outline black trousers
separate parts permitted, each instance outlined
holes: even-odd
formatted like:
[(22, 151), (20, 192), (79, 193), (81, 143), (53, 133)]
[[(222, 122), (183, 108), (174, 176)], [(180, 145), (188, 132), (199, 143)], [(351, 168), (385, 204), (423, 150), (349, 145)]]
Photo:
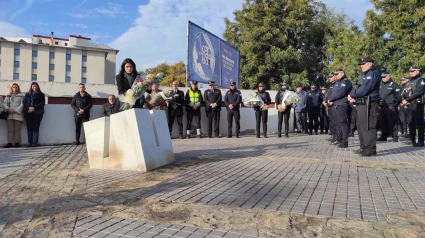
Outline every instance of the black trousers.
[(176, 116), (169, 114), (168, 116), (169, 122), (168, 120), (168, 125), (170, 134), (171, 136), (173, 126), (175, 119), (176, 118), (177, 118), (177, 122), (179, 129), (179, 135), (182, 136), (183, 136), (183, 121), (182, 116)]
[(282, 112), (280, 110), (278, 113), (278, 132), (281, 133), (282, 131), (282, 123), (284, 119), (285, 132), (289, 132), (289, 123), (291, 107), (289, 106), (287, 106), (286, 110)]
[(399, 118), (399, 124), (398, 122), (399, 127), (399, 131), (403, 134), (407, 134), (407, 117), (406, 119), (407, 113), (407, 108), (403, 106), (400, 106), (400, 109), (398, 110)]
[[(377, 126), (378, 106), (378, 102), (371, 102), (369, 109), (366, 105), (357, 105), (357, 120), (358, 124), (357, 125), (359, 136), (360, 144), (360, 148), (365, 151), (376, 152), (377, 131), (376, 126)], [(369, 111), (369, 127), (368, 129), (367, 122), (367, 111)]]
[(314, 108), (309, 108), (308, 110), (309, 124), (309, 128), (310, 132), (313, 132), (313, 127), (314, 129), (314, 131), (317, 133), (319, 126), (319, 120), (320, 108), (318, 107), (312, 107)]
[(321, 132), (325, 131), (327, 133), (329, 129), (329, 117), (326, 111), (326, 107), (322, 106), (324, 107), (320, 109), (321, 111), (319, 115), (320, 121), (320, 128)]
[(191, 130), (191, 126), (194, 115), (196, 118), (196, 129), (201, 129), (201, 114), (200, 112), (196, 112), (189, 110), (188, 109), (186, 116), (187, 114), (187, 124), (186, 128), (187, 130)]
[(415, 103), (413, 104), (409, 104), (407, 110), (407, 115), (409, 131), (410, 139), (414, 142), (415, 142), (416, 132), (417, 129), (418, 131), (418, 143), (424, 143), (424, 108), (422, 103)]
[(208, 122), (208, 136), (212, 136), (213, 122), (214, 120), (214, 132), (215, 136), (217, 136), (219, 135), (219, 131), (220, 115), (220, 111), (209, 111), (211, 112), (207, 112)]
[(268, 114), (268, 110), (265, 110), (261, 111), (255, 111), (256, 123), (256, 130), (257, 136), (260, 135), (260, 125), (262, 121), (263, 129), (263, 133), (266, 133), (267, 131), (267, 126)]
[(397, 113), (397, 109), (393, 106), (390, 106), (386, 107), (380, 107), (379, 109), (379, 113), (380, 125), (382, 134), (381, 135), (382, 138), (386, 138), (390, 136), (394, 138), (394, 139), (398, 138), (397, 119), (398, 118)]
[(335, 114), (335, 110), (333, 106), (329, 107), (328, 108), (329, 124), (329, 128), (332, 134), (332, 137), (336, 138), (336, 125)]
[(233, 117), (235, 121), (235, 128), (236, 136), (239, 136), (240, 132), (240, 111), (238, 110), (234, 110), (228, 109), (227, 112), (228, 130), (228, 136), (232, 136), (233, 122)]
[(39, 139), (39, 130), (40, 126), (43, 116), (43, 114), (37, 114), (34, 112), (30, 113), (26, 113), (25, 116), (25, 120), (27, 127), (28, 143), (31, 144), (37, 144)]
[(348, 106), (345, 106), (338, 105), (334, 106), (335, 109), (336, 121), (337, 139), (344, 144), (348, 144), (349, 127), (348, 116)]
[(80, 140), (81, 128), (82, 124), (85, 122), (89, 121), (89, 118), (87, 117), (75, 117), (74, 120), (75, 118), (76, 132), (76, 141), (78, 142)]
[(350, 127), (350, 131), (354, 133), (354, 132), (357, 128), (357, 108), (355, 107), (353, 107), (351, 111), (351, 116)]

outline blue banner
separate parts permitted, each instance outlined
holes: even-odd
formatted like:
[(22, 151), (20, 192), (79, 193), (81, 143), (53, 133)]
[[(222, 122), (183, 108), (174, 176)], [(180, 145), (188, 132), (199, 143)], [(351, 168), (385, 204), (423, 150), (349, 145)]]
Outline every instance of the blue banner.
[(233, 48), (222, 40), (204, 29), (189, 21), (188, 28), (188, 40), (187, 79), (189, 82), (195, 80), (201, 83), (208, 83), (208, 81), (215, 81), (216, 85), (227, 89), (230, 85), (230, 81), (234, 81), (239, 86), (239, 51)]

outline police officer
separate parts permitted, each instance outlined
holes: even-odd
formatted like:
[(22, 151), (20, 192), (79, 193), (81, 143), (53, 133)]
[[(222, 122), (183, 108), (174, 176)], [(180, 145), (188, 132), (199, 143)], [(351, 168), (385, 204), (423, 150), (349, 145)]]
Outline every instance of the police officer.
[[(403, 93), (402, 97), (403, 97), (402, 105), (407, 105), (407, 112), (409, 131), (410, 138), (410, 142), (416, 147), (424, 147), (424, 104), (424, 100), (425, 82), (420, 73), (420, 67), (412, 66), (409, 70), (410, 79), (406, 86), (407, 90)], [(416, 142), (416, 130), (418, 130), (418, 143), (414, 143)]]
[(209, 81), (209, 89), (207, 89), (204, 93), (204, 97), (206, 105), (205, 110), (206, 110), (206, 114), (208, 118), (208, 137), (210, 138), (212, 137), (212, 133), (213, 121), (214, 119), (214, 129), (215, 137), (219, 138), (220, 136), (219, 132), (220, 114), (221, 109), (222, 95), (220, 90), (215, 88), (215, 82), (213, 81)]
[(380, 96), (379, 107), (379, 116), (381, 131), (381, 135), (378, 139), (378, 141), (387, 141), (387, 136), (393, 136), (393, 142), (398, 142), (398, 138), (397, 119), (398, 117), (397, 108), (401, 100), (399, 92), (401, 87), (393, 81), (389, 73), (383, 72), (381, 74), (382, 80), (379, 92)]
[(232, 128), (233, 118), (235, 119), (236, 133), (236, 138), (239, 138), (240, 130), (240, 105), (242, 101), (242, 97), (241, 93), (236, 87), (236, 83), (232, 81), (230, 84), (230, 88), (231, 89), (226, 92), (224, 102), (226, 106), (227, 110), (228, 130), (228, 138), (232, 138)]
[(327, 107), (325, 106), (326, 102), (325, 103), (327, 92), (328, 91), (326, 87), (322, 86), (321, 88), (320, 86), (321, 94), (323, 101), (321, 105), (320, 106), (320, 112), (319, 116), (320, 120), (320, 134), (324, 134), (322, 133), (328, 134), (329, 126), (329, 118), (327, 112)]
[[(400, 136), (407, 138), (409, 137), (407, 131), (407, 121), (406, 117), (407, 111), (407, 106), (401, 105), (398, 106), (399, 118), (399, 124), (398, 122), (399, 127), (399, 131), (400, 131), (402, 135)], [(399, 94), (400, 98), (402, 94), (406, 89), (406, 85), (408, 81), (409, 77), (402, 77), (401, 80), (401, 89)]]
[(329, 82), (330, 84), (329, 89), (324, 99), (324, 101), (323, 105), (327, 107), (327, 109), (329, 120), (329, 128), (331, 135), (332, 136), (328, 139), (326, 139), (332, 143), (336, 141), (337, 141), (336, 134), (336, 130), (335, 125), (336, 127), (335, 118), (335, 114), (333, 106), (333, 104), (329, 104), (329, 98), (334, 88), (335, 82), (335, 78), (336, 78), (333, 72), (329, 74)]
[(201, 104), (203, 103), (203, 99), (201, 91), (197, 88), (198, 82), (195, 80), (191, 82), (191, 88), (187, 90), (185, 97), (185, 101), (187, 114), (187, 138), (191, 138), (191, 126), (193, 117), (195, 116), (196, 118), (197, 137), (202, 139), (201, 130), (201, 111), (200, 113)]
[(288, 91), (288, 86), (286, 82), (283, 82), (281, 86), (281, 90), (278, 91), (275, 98), (275, 107), (278, 111), (278, 136), (280, 139), (282, 132), (282, 124), (284, 118), (285, 128), (285, 137), (289, 138), (289, 121), (292, 102), (287, 101), (284, 106), (283, 104), (283, 100)]
[[(351, 115), (350, 126), (350, 130), (349, 137), (354, 137), (355, 130), (357, 129), (357, 116), (356, 103), (354, 102), (349, 102), (349, 103), (351, 107)], [(357, 89), (362, 83), (363, 76), (360, 74), (353, 86), (353, 90)]]
[(376, 128), (377, 120), (378, 103), (380, 99), (379, 90), (381, 79), (381, 75), (374, 66), (374, 61), (370, 58), (366, 57), (358, 64), (361, 66), (363, 78), (362, 79), (363, 81), (359, 88), (352, 91), (348, 97), (351, 102), (356, 102), (357, 116), (357, 122), (360, 144), (360, 149), (353, 152), (366, 157), (376, 155), (376, 146), (377, 132)]
[[(313, 127), (316, 135), (318, 134), (319, 122), (318, 122), (320, 111), (320, 105), (322, 104), (323, 100), (323, 99), (320, 92), (318, 92), (317, 87), (316, 85), (312, 84), (311, 86), (311, 90), (307, 95), (307, 101), (306, 103), (309, 120), (309, 134), (312, 135), (313, 131)], [(314, 126), (313, 124), (314, 121)]]
[(337, 80), (333, 89), (332, 94), (329, 98), (329, 104), (334, 105), (335, 118), (336, 138), (337, 140), (331, 144), (337, 145), (341, 148), (347, 148), (348, 146), (349, 125), (348, 120), (348, 102), (347, 97), (351, 91), (352, 87), (351, 83), (346, 76), (344, 69), (340, 69), (335, 71), (336, 79)]
[(258, 94), (261, 98), (263, 102), (263, 105), (254, 107), (255, 114), (256, 118), (256, 137), (260, 139), (260, 124), (262, 121), (263, 128), (263, 132), (264, 138), (267, 138), (267, 130), (268, 110), (268, 106), (271, 102), (271, 100), (270, 96), (268, 92), (266, 92), (264, 83), (259, 83), (257, 92)]

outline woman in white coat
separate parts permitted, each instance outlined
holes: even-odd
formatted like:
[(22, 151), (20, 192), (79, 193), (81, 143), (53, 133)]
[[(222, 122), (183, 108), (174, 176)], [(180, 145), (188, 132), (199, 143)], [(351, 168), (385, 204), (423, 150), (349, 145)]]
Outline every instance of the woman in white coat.
[(21, 138), (21, 124), (23, 120), (23, 96), (20, 89), (19, 84), (13, 83), (9, 89), (9, 95), (7, 95), (3, 103), (3, 108), (8, 111), (7, 125), (8, 129), (8, 142), (5, 148), (13, 147), (13, 142), (15, 147), (19, 147)]

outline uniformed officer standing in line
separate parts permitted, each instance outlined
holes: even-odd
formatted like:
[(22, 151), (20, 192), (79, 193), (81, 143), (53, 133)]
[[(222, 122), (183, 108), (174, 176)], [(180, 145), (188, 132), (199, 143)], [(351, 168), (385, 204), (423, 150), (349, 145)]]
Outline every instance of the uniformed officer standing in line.
[(349, 125), (348, 120), (348, 101), (347, 97), (352, 89), (352, 84), (347, 78), (343, 69), (339, 69), (333, 73), (336, 74), (336, 82), (334, 87), (332, 91), (332, 95), (329, 98), (329, 104), (333, 104), (335, 109), (334, 111), (335, 113), (336, 135), (337, 133), (336, 139), (338, 139), (331, 144), (337, 145), (341, 148), (347, 148), (348, 146)]
[(226, 106), (227, 110), (228, 130), (228, 138), (232, 138), (233, 117), (235, 120), (236, 138), (239, 138), (240, 130), (240, 107), (242, 100), (242, 95), (240, 91), (236, 88), (236, 83), (231, 81), (230, 86), (230, 90), (226, 91), (224, 102)]
[(326, 102), (325, 103), (327, 92), (328, 91), (326, 87), (322, 86), (321, 88), (320, 86), (321, 94), (323, 101), (320, 107), (320, 112), (319, 116), (320, 120), (320, 134), (328, 134), (329, 126), (329, 118), (327, 112), (327, 107), (325, 106)]
[[(398, 122), (399, 128), (400, 133), (401, 131), (401, 136), (405, 138), (407, 138), (409, 137), (407, 131), (407, 120), (406, 116), (407, 112), (407, 106), (401, 105), (398, 106), (399, 118), (399, 124)], [(406, 89), (406, 85), (408, 81), (409, 77), (402, 77), (401, 80), (401, 89), (399, 94), (400, 98), (402, 94)]]
[(214, 119), (214, 131), (215, 137), (219, 138), (220, 136), (219, 132), (220, 116), (222, 97), (221, 91), (220, 90), (215, 88), (215, 82), (213, 81), (209, 81), (209, 89), (207, 89), (204, 93), (204, 97), (206, 105), (205, 110), (206, 110), (206, 114), (208, 118), (208, 137), (210, 138), (212, 137), (212, 133), (213, 121)]
[(333, 106), (333, 104), (329, 104), (329, 98), (334, 88), (335, 82), (335, 77), (334, 73), (330, 73), (329, 76), (329, 82), (330, 84), (329, 89), (326, 95), (324, 100), (323, 105), (327, 107), (327, 109), (329, 120), (329, 128), (331, 136), (329, 139), (326, 139), (332, 143), (336, 141), (336, 131), (335, 112)]
[[(424, 102), (425, 82), (420, 73), (420, 67), (412, 66), (409, 70), (410, 79), (406, 86), (407, 90), (403, 93), (402, 97), (403, 97), (402, 105), (408, 105), (407, 112), (410, 140), (414, 147), (424, 147)], [(414, 143), (416, 142), (416, 130), (418, 130), (418, 143)]]
[(398, 117), (397, 108), (401, 100), (399, 92), (401, 87), (393, 81), (389, 73), (383, 72), (381, 74), (382, 80), (379, 92), (380, 96), (379, 107), (379, 116), (381, 128), (381, 135), (378, 139), (378, 141), (387, 141), (387, 136), (393, 136), (393, 142), (398, 142), (398, 136), (397, 119)]
[[(356, 103), (354, 102), (349, 102), (350, 105), (352, 109), (351, 114), (350, 126), (350, 130), (349, 137), (354, 137), (355, 130), (357, 129), (357, 116)], [(363, 75), (360, 74), (358, 78), (353, 86), (353, 90), (357, 89), (362, 83)]]
[(360, 64), (362, 69), (363, 81), (359, 88), (352, 91), (348, 97), (350, 102), (356, 102), (357, 106), (357, 122), (360, 144), (360, 149), (353, 152), (367, 157), (376, 155), (376, 150), (377, 132), (376, 128), (377, 120), (378, 103), (380, 99), (379, 90), (381, 79), (381, 75), (374, 66), (374, 61), (370, 58), (363, 58)]
[(171, 100), (168, 106), (168, 123), (170, 135), (171, 137), (174, 121), (177, 117), (177, 122), (179, 130), (179, 138), (183, 140), (183, 109), (185, 101), (184, 96), (184, 92), (178, 89), (178, 86), (179, 82), (175, 80), (172, 84), (172, 89), (170, 92), (170, 97), (172, 97), (172, 102)]
[(258, 94), (261, 98), (263, 102), (263, 106), (258, 106), (254, 107), (255, 114), (256, 118), (256, 137), (260, 139), (260, 124), (262, 121), (263, 128), (263, 132), (264, 138), (267, 138), (267, 130), (268, 110), (268, 106), (271, 102), (271, 100), (270, 96), (268, 92), (266, 92), (264, 83), (259, 83), (258, 90)]
[(186, 125), (187, 133), (187, 138), (191, 138), (191, 126), (193, 117), (195, 116), (196, 118), (197, 137), (202, 139), (201, 130), (201, 111), (200, 113), (201, 106), (202, 102), (203, 104), (203, 99), (201, 91), (197, 88), (198, 82), (195, 80), (191, 82), (191, 88), (187, 91), (185, 96), (185, 100), (187, 115), (187, 127)]
[[(323, 99), (320, 92), (318, 92), (317, 87), (316, 85), (312, 84), (311, 86), (311, 90), (307, 95), (307, 101), (306, 103), (308, 116), (309, 118), (309, 134), (312, 135), (314, 129), (315, 134), (317, 135), (318, 133), (319, 123), (320, 105), (322, 105)], [(314, 126), (313, 124), (314, 121)]]
[(284, 119), (285, 129), (285, 137), (289, 138), (289, 121), (292, 102), (286, 102), (284, 107), (282, 104), (283, 99), (288, 91), (288, 86), (286, 82), (283, 82), (281, 88), (282, 89), (277, 92), (275, 99), (275, 107), (278, 111), (278, 136), (280, 139), (282, 132), (282, 123)]

